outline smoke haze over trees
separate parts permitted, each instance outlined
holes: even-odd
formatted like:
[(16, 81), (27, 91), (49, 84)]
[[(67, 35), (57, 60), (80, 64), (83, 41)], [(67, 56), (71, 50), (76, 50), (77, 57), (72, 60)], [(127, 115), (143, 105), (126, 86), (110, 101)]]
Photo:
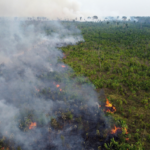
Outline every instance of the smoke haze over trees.
[(101, 1), (97, 0), (92, 1), (80, 0), (45, 0), (41, 1), (35, 0), (29, 1), (31, 0), (20, 0), (22, 1), (17, 0), (13, 0), (13, 2), (10, 0), (1, 0), (0, 3), (0, 16), (3, 17), (43, 17), (43, 16), (51, 19), (55, 19), (59, 18), (64, 19), (74, 19), (77, 17), (82, 17), (86, 18), (89, 16), (93, 16), (95, 15), (99, 17), (102, 16), (128, 16), (126, 17), (133, 16), (149, 16), (150, 12), (148, 7), (150, 3), (148, 0), (139, 1), (141, 0), (136, 1), (136, 3), (132, 1), (121, 1), (117, 0), (111, 1), (105, 0)]

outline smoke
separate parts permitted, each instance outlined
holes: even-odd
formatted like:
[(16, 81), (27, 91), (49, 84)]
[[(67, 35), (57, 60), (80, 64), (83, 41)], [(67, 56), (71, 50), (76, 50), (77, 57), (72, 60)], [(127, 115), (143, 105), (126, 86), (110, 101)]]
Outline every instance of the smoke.
[(35, 0), (29, 1), (31, 0), (24, 0), (20, 1), (18, 0), (14, 0), (13, 3), (9, 0), (1, 0), (0, 3), (0, 16), (15, 17), (23, 17), (34, 16), (32, 17), (44, 16), (52, 19), (61, 18), (74, 18), (79, 15), (80, 15), (78, 11), (79, 11), (80, 6), (79, 3), (74, 0), (70, 1), (71, 0), (42, 0), (44, 1)]
[[(135, 3), (131, 1), (121, 1), (117, 0), (113, 1), (107, 1), (109, 0), (104, 1), (94, 0), (95, 1), (77, 0), (41, 0), (43, 1), (37, 0), (31, 0), (33, 1), (25, 0), (13, 0), (13, 2), (10, 0), (1, 0), (0, 3), (0, 16), (3, 17), (46, 17), (50, 19), (73, 19), (82, 17), (83, 18), (91, 17), (95, 15), (99, 17), (100, 20), (103, 20), (103, 17), (108, 16), (128, 16), (129, 19), (129, 16), (148, 16), (149, 12), (148, 14), (149, 9), (147, 3), (148, 5), (149, 1), (145, 0), (145, 2), (141, 1), (142, 2), (138, 1), (135, 7)], [(143, 11), (138, 11), (141, 10)]]
[[(12, 138), (16, 146), (21, 145), (25, 150), (45, 148), (48, 144), (52, 149), (52, 145), (57, 146), (57, 149), (67, 149), (62, 145), (63, 138), (65, 138), (65, 142), (70, 144), (71, 149), (81, 149), (83, 139), (80, 132), (75, 135), (69, 133), (77, 128), (76, 123), (65, 125), (63, 130), (59, 131), (55, 130), (50, 123), (51, 120), (55, 118), (59, 118), (63, 112), (70, 111), (76, 116), (83, 114), (84, 118), (90, 119), (97, 124), (98, 117), (93, 117), (95, 109), (91, 108), (97, 106), (98, 96), (94, 90), (93, 85), (87, 83), (84, 77), (71, 79), (68, 75), (74, 71), (68, 66), (58, 60), (63, 57), (62, 51), (55, 47), (57, 46), (61, 46), (68, 43), (75, 44), (80, 41), (84, 41), (78, 29), (74, 26), (63, 25), (57, 22), (49, 22), (43, 23), (37, 22), (35, 23), (4, 21), (0, 23), (0, 67), (0, 135), (9, 139)], [(32, 122), (37, 122), (37, 126), (34, 130), (29, 130), (29, 126)], [(89, 107), (88, 115), (83, 113), (83, 108), (79, 109), (79, 105), (83, 107)], [(108, 120), (101, 111), (101, 115), (107, 127), (109, 127)], [(51, 131), (51, 140), (44, 138), (49, 137), (49, 127)], [(79, 85), (79, 81), (83, 81), (83, 83)], [(54, 119), (52, 123), (57, 125)], [(48, 143), (51, 141), (51, 144)]]

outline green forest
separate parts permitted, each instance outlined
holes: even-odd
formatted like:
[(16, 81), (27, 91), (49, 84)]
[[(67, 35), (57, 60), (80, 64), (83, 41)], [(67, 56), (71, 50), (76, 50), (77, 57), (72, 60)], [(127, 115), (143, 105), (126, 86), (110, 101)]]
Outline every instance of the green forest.
[[(61, 24), (67, 24), (68, 27), (73, 24), (80, 29), (82, 34), (85, 41), (84, 42), (80, 42), (76, 45), (70, 45), (66, 47), (61, 48), (65, 55), (63, 62), (67, 64), (72, 67), (75, 72), (70, 76), (75, 77), (86, 76), (96, 88), (97, 93), (104, 88), (105, 94), (116, 109), (116, 112), (109, 114), (113, 116), (116, 121), (121, 121), (123, 125), (127, 125), (128, 129), (128, 141), (122, 138), (120, 141), (116, 142), (112, 140), (111, 144), (106, 145), (107, 149), (111, 149), (112, 144), (116, 150), (132, 149), (137, 150), (149, 150), (150, 146), (150, 78), (150, 26), (149, 22), (136, 22), (124, 21), (120, 22), (112, 21), (105, 21), (101, 22), (77, 22), (69, 23), (64, 22)], [(131, 148), (126, 148), (128, 144)], [(80, 82), (86, 82), (81, 80)]]

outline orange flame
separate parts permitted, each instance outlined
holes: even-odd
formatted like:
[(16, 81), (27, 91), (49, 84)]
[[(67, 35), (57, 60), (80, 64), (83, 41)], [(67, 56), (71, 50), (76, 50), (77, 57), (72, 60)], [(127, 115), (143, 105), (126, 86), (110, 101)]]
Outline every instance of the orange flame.
[(112, 105), (106, 97), (106, 105), (104, 106), (108, 107), (112, 107)]
[(57, 88), (61, 86), (59, 85), (58, 83), (56, 86)]
[(36, 122), (32, 122), (29, 127), (29, 129), (32, 129), (37, 126), (37, 123)]
[(112, 110), (108, 109), (104, 110), (107, 112), (114, 113), (116, 110), (117, 109), (113, 106), (112, 105), (106, 97), (106, 102), (105, 107), (108, 108), (112, 108)]
[(62, 68), (65, 68), (67, 66), (61, 65)]
[[(54, 86), (55, 84), (58, 89), (60, 86), (58, 83), (57, 86), (55, 82), (53, 82)], [(61, 87), (59, 90), (62, 91)]]
[(111, 134), (115, 134), (118, 130), (122, 130), (121, 129), (120, 127), (116, 127), (115, 125), (115, 129), (113, 129), (111, 130)]
[[(117, 133), (118, 130), (122, 130), (123, 129), (119, 127), (114, 126), (116, 127), (115, 128), (111, 130), (111, 134), (113, 134)], [(126, 128), (123, 128), (126, 132), (125, 134), (129, 134), (128, 133)], [(129, 140), (129, 138), (126, 138), (126, 140)]]
[(114, 113), (109, 110), (106, 110), (107, 111), (105, 112)]

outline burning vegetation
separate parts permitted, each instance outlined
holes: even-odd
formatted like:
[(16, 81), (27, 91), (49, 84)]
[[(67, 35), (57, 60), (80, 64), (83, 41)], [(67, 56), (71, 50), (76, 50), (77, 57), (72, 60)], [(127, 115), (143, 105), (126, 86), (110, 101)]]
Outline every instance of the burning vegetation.
[[(11, 150), (20, 146), (22, 150), (34, 149), (39, 150), (83, 150), (88, 150), (92, 149), (97, 150), (106, 150), (106, 145), (110, 144), (112, 139), (118, 141), (121, 133), (125, 130), (125, 134), (121, 135), (127, 139), (127, 129), (122, 127), (122, 123), (117, 124), (113, 129), (115, 122), (112, 118), (111, 115), (116, 112), (116, 108), (111, 104), (106, 97), (106, 103), (99, 102), (97, 95), (91, 84), (85, 81), (84, 77), (79, 79), (78, 77), (74, 78), (70, 77), (69, 73), (73, 71), (68, 67), (58, 60), (58, 58), (63, 57), (62, 53), (55, 47), (59, 45), (59, 42), (55, 42), (52, 37), (49, 36), (47, 40), (49, 42), (44, 42), (45, 34), (41, 37), (36, 36), (39, 29), (43, 28), (51, 35), (52, 29), (56, 32), (62, 36), (66, 34), (66, 27), (59, 24), (58, 23), (59, 29), (55, 28), (55, 23), (50, 23), (44, 26), (35, 24), (33, 25), (35, 29), (32, 31), (32, 25), (28, 24), (21, 24), (23, 29), (24, 34), (18, 35), (15, 41), (18, 45), (16, 46), (11, 40), (14, 35), (10, 35), (10, 47), (4, 46), (3, 51), (8, 48), (12, 47), (17, 54), (11, 58), (11, 63), (6, 63), (0, 66), (1, 76), (0, 84), (1, 82), (0, 93), (1, 99), (5, 99), (5, 101), (0, 100), (0, 105), (1, 115), (0, 119), (1, 123), (0, 125), (1, 131), (8, 131), (8, 135), (5, 135), (10, 144), (8, 144)], [(80, 36), (78, 35), (70, 42), (75, 43), (81, 40)], [(67, 30), (71, 34), (80, 32), (76, 29), (73, 29), (73, 31)], [(25, 53), (19, 52), (17, 48), (21, 46)], [(36, 45), (33, 49), (26, 46), (27, 45), (31, 46), (35, 45), (35, 41), (38, 41)], [(4, 45), (7, 45), (8, 39), (4, 40)], [(56, 41), (60, 41), (61, 45), (63, 45), (61, 39), (55, 39)], [(55, 69), (52, 72), (49, 68), (50, 66)], [(1, 132), (1, 136), (3, 136), (4, 132)], [(68, 42), (68, 38), (64, 38)], [(9, 59), (9, 55), (5, 54)], [(80, 82), (84, 80), (84, 83)]]
[(29, 125), (29, 129), (32, 129), (36, 127), (37, 126), (36, 122), (31, 122), (30, 127)]
[(116, 110), (116, 108), (111, 104), (107, 98), (106, 99), (105, 110), (103, 110), (107, 112), (114, 113)]

